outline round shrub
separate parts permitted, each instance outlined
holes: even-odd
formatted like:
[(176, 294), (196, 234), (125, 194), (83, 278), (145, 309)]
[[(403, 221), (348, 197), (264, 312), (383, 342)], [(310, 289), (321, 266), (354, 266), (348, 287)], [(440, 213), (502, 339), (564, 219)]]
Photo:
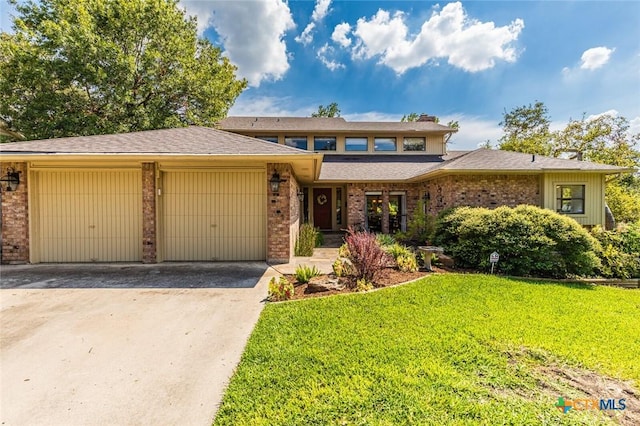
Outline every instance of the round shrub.
[(515, 208), (501, 207), (493, 210), (482, 208), (462, 207), (445, 211), (437, 218), (435, 243), (441, 246), (456, 259), (456, 264), (462, 267), (486, 269), (490, 267), (489, 255), (496, 250), (500, 255), (498, 270), (510, 275), (550, 277), (564, 277), (570, 275), (588, 276), (594, 273), (601, 265), (597, 255), (601, 250), (598, 242), (579, 224), (571, 218), (552, 211), (532, 206), (522, 205)]

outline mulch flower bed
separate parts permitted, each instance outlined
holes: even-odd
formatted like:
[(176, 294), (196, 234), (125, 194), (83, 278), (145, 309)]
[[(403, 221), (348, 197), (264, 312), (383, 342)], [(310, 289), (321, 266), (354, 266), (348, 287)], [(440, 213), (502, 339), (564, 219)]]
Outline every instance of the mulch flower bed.
[[(319, 292), (312, 292), (308, 291), (308, 284), (297, 283), (295, 275), (284, 275), (288, 280), (294, 284), (294, 291), (293, 300), (306, 298), (319, 297), (336, 294), (343, 294), (356, 292), (355, 279), (352, 277), (343, 277), (337, 278), (334, 274), (322, 276), (338, 281), (337, 282), (345, 287), (341, 290), (331, 290)], [(429, 272), (420, 271), (416, 272), (402, 272), (393, 268), (386, 268), (377, 274), (374, 288), (387, 287), (403, 283), (427, 276)], [(447, 272), (443, 269), (433, 267), (434, 272)]]

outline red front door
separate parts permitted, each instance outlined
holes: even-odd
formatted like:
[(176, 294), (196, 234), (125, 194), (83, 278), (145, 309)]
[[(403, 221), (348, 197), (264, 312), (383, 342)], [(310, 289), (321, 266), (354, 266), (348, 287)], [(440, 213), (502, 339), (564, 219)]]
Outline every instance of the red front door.
[(314, 221), (314, 226), (325, 230), (332, 229), (332, 188), (313, 188), (314, 211), (313, 215)]

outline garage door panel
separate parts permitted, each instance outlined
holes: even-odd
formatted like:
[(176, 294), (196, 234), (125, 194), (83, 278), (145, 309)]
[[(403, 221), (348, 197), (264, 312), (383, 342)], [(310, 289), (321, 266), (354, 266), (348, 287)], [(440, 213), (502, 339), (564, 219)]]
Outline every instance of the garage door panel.
[(237, 171), (222, 170), (218, 171), (172, 171), (163, 173), (163, 222), (164, 260), (187, 261), (263, 260), (266, 256), (266, 172), (262, 169)]
[(66, 171), (37, 171), (36, 176), (36, 195), (37, 217), (35, 221), (39, 261), (44, 262), (91, 262), (140, 261), (142, 256), (141, 244), (142, 222), (142, 201), (141, 176), (139, 171)]

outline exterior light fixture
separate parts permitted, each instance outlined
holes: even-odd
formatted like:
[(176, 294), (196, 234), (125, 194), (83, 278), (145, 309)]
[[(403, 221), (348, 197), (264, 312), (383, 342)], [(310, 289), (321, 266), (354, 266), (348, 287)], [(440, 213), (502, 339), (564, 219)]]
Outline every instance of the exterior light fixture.
[(269, 181), (270, 185), (271, 192), (273, 193), (277, 193), (279, 192), (280, 184), (284, 180), (281, 180), (280, 176), (275, 170), (272, 176)]
[(427, 202), (430, 201), (430, 193), (428, 192), (427, 191), (423, 197), (423, 201)]
[(304, 192), (300, 190), (297, 193), (298, 198), (300, 202), (303, 202), (304, 198)]
[(13, 168), (9, 168), (6, 175), (0, 178), (0, 182), (5, 182), (7, 183), (6, 187), (6, 191), (9, 192), (15, 191), (20, 183), (20, 179), (19, 172), (15, 171)]

